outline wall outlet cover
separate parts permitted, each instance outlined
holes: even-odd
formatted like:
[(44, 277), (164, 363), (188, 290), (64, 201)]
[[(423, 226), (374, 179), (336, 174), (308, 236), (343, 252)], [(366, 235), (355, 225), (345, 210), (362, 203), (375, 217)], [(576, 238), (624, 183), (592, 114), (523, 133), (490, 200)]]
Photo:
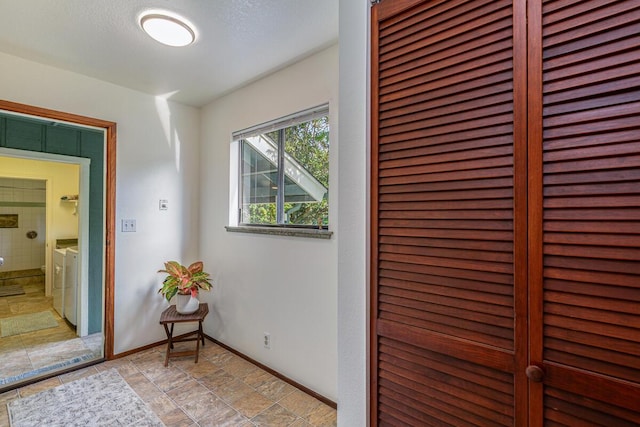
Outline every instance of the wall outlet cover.
[(266, 332), (264, 332), (263, 335), (263, 342), (264, 348), (269, 349), (271, 348), (271, 342), (270, 333)]
[(121, 222), (121, 231), (124, 232), (135, 232), (136, 230), (136, 220), (134, 219), (123, 219)]

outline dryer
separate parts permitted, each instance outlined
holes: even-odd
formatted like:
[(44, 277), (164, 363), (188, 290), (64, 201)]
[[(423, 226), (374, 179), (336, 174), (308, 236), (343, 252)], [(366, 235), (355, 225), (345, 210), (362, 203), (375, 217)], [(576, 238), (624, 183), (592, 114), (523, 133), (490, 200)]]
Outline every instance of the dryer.
[(77, 324), (77, 299), (78, 288), (77, 284), (78, 280), (77, 264), (78, 252), (77, 247), (66, 249), (65, 261), (64, 286), (64, 314), (67, 320), (74, 326)]
[(57, 313), (64, 319), (64, 313), (65, 297), (64, 292), (65, 288), (65, 263), (66, 249), (54, 249), (53, 258), (54, 272), (52, 292), (53, 300), (53, 306)]

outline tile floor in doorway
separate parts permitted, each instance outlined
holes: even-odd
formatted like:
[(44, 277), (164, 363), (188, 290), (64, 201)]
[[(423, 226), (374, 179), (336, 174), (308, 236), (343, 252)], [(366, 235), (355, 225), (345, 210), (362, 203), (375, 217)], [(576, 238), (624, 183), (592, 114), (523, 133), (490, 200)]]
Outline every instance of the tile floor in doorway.
[(102, 353), (102, 334), (95, 334), (81, 338), (77, 336), (75, 331), (53, 308), (52, 297), (45, 296), (43, 275), (13, 279), (12, 284), (18, 284), (22, 286), (25, 293), (20, 295), (0, 297), (0, 318), (4, 318), (45, 311), (50, 311), (58, 324), (56, 327), (15, 335), (0, 338), (0, 388), (26, 378), (31, 378), (41, 372), (48, 372), (55, 368), (64, 368), (76, 360), (84, 362), (94, 358), (100, 358)]
[[(33, 394), (82, 377), (91, 375), (103, 370), (115, 368), (136, 392), (168, 427), (225, 426), (235, 427), (274, 426), (304, 427), (337, 426), (336, 410), (210, 341), (206, 341), (206, 345), (201, 347), (199, 362), (194, 364), (194, 357), (171, 358), (168, 368), (164, 366), (166, 346), (159, 346), (119, 359), (106, 362), (74, 372), (49, 379), (15, 390), (0, 395), (0, 427), (9, 426), (6, 403), (11, 400)], [(192, 349), (194, 343), (176, 343), (176, 351), (183, 345), (185, 350)]]

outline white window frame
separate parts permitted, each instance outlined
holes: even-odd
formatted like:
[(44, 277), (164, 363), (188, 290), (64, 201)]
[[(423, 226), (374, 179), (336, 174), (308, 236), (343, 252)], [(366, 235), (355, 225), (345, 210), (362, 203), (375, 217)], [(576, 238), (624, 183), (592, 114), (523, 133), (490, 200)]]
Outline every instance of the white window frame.
[[(282, 185), (278, 185), (278, 193), (276, 205), (278, 210), (278, 223), (270, 224), (256, 224), (242, 223), (242, 205), (243, 201), (242, 190), (243, 185), (242, 170), (242, 141), (251, 139), (251, 146), (265, 156), (269, 147), (260, 145), (268, 143), (258, 139), (261, 135), (293, 126), (322, 117), (329, 117), (329, 104), (324, 104), (232, 133), (232, 151), (236, 150), (231, 157), (237, 159), (237, 169), (232, 167), (232, 176), (235, 172), (236, 189), (237, 213), (236, 226), (229, 226), (225, 228), (230, 231), (310, 237), (330, 238), (332, 234), (326, 225), (299, 225), (283, 223), (282, 209), (284, 205), (284, 190)], [(320, 194), (325, 189), (316, 188), (315, 178), (300, 166), (296, 165), (296, 161), (281, 150), (277, 151), (284, 154), (277, 160), (273, 154), (268, 158), (274, 161), (278, 160), (278, 171), (280, 179), (284, 179), (285, 174), (290, 179), (295, 175), (295, 181), (310, 194)]]

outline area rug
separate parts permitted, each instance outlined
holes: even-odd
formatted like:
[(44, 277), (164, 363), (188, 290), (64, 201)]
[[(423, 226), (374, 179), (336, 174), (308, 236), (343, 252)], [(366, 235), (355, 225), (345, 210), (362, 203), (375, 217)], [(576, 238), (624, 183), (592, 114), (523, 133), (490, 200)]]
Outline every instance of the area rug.
[(11, 427), (22, 427), (45, 426), (52, 427), (83, 426), (165, 426), (120, 375), (114, 368), (100, 373), (87, 377), (23, 398), (11, 401), (7, 405)]
[(21, 285), (6, 285), (4, 286), (0, 286), (0, 297), (12, 296), (17, 295), (22, 295), (26, 293)]
[(5, 337), (50, 328), (56, 327), (59, 325), (50, 311), (41, 312), (16, 316), (8, 318), (0, 319), (0, 336)]

